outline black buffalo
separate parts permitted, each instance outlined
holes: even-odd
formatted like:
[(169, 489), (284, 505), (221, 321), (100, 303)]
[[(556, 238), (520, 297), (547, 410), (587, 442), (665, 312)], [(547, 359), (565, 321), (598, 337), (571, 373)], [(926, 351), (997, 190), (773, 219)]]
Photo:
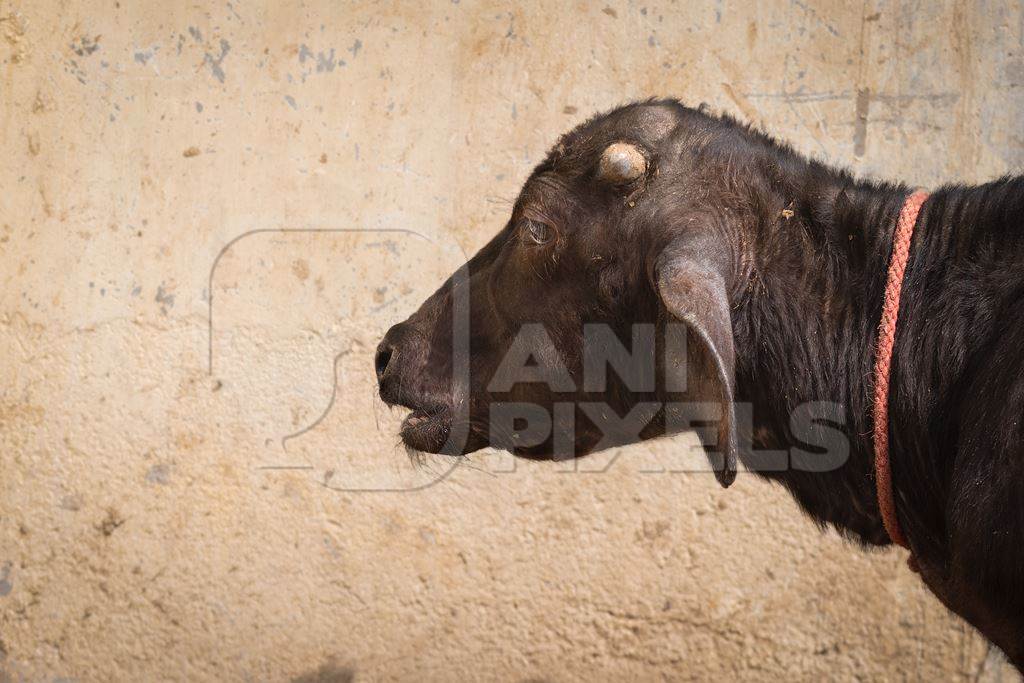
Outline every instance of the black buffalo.
[[(737, 458), (751, 470), (786, 486), (811, 518), (867, 545), (891, 543), (880, 519), (873, 469), (872, 370), (893, 231), (909, 187), (863, 180), (809, 159), (748, 126), (667, 100), (632, 104), (596, 117), (563, 136), (527, 180), (504, 228), (407, 320), (388, 331), (376, 354), (381, 399), (412, 410), (402, 427), (402, 439), (413, 450), (460, 455), (490, 445), (535, 458), (580, 456), (603, 447), (660, 436), (693, 426), (697, 405), (712, 428), (702, 431), (716, 475), (725, 486), (733, 480)], [(1024, 670), (1024, 184), (1024, 176), (973, 186), (946, 186), (931, 194), (918, 219), (903, 288), (891, 375), (889, 424), (891, 469), (898, 517), (924, 581), (948, 607), (972, 623)], [(820, 432), (796, 429), (793, 416), (814, 401), (839, 406)], [(801, 453), (769, 466), (760, 453)], [(842, 434), (844, 446), (830, 448), (824, 434)], [(682, 328), (685, 345), (670, 343), (674, 326)], [(685, 367), (685, 386), (672, 380)], [(598, 368), (600, 383), (585, 374)]]

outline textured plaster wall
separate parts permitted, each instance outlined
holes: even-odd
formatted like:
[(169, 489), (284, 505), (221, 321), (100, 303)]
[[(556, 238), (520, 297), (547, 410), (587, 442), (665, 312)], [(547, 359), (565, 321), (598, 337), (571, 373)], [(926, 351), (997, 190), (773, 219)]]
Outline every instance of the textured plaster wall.
[(751, 679), (1013, 679), (982, 640), (938, 604), (907, 569), (902, 551), (864, 553), (807, 522), (784, 492), (745, 474), (726, 492), (707, 474), (668, 473), (695, 444), (690, 437), (598, 455), (577, 470), (483, 454), (453, 472), (443, 459), (413, 470), (394, 436), (399, 418), (375, 402), (371, 356), (376, 340), (502, 225), (518, 186), (557, 134), (599, 109), (653, 94), (678, 96), (759, 122), (808, 153), (867, 173), (926, 185), (1019, 172), (1024, 158), (1024, 12), (1019, 1), (521, 2), (350, 3), (0, 0), (0, 680), (436, 680)]

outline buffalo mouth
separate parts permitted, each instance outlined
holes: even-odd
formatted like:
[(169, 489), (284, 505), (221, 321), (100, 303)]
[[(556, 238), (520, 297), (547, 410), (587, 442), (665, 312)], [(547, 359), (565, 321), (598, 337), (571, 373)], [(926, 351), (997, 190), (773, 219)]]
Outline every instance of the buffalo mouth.
[(445, 408), (436, 406), (428, 407), (406, 406), (412, 409), (402, 422), (400, 430), (400, 437), (407, 448), (426, 453), (447, 453), (453, 449), (453, 445), (448, 444), (452, 421), (449, 411)]

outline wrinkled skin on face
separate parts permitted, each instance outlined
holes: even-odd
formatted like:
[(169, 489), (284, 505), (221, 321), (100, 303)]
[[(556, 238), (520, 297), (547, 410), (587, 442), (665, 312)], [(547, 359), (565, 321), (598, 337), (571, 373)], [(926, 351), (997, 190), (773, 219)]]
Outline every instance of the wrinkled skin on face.
[[(735, 437), (729, 414), (733, 379), (731, 334), (728, 328), (728, 297), (737, 259), (716, 215), (720, 208), (706, 204), (703, 182), (688, 153), (700, 131), (701, 115), (672, 102), (628, 106), (590, 121), (563, 137), (525, 183), (505, 227), (407, 320), (388, 331), (378, 350), (376, 362), (382, 400), (412, 409), (400, 432), (407, 447), (426, 452), (461, 454), (492, 445), (529, 458), (564, 458), (668, 433), (688, 418), (672, 415), (666, 404), (701, 402), (719, 406), (719, 414), (708, 422), (717, 425), (719, 453), (716, 469), (724, 485), (731, 481), (735, 465)], [(588, 379), (614, 342), (653, 365), (654, 384), (613, 368)], [(687, 375), (685, 389), (669, 377), (684, 364)], [(675, 344), (672, 323), (689, 332), (689, 339)]]

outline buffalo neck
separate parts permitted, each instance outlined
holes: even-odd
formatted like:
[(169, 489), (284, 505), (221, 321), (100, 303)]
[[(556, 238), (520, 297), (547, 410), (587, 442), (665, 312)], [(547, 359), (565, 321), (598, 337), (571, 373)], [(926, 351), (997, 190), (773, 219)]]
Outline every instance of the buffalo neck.
[[(821, 401), (838, 404), (849, 449), (844, 465), (825, 472), (809, 472), (795, 467), (760, 473), (785, 485), (811, 517), (865, 543), (889, 543), (878, 510), (873, 472), (872, 411), (872, 370), (893, 233), (902, 204), (911, 190), (905, 186), (864, 182), (816, 163), (789, 161), (784, 165), (798, 170), (784, 177), (751, 181), (760, 206), (783, 206), (779, 216), (760, 216), (750, 286), (735, 312), (738, 399), (753, 405), (753, 448), (789, 448), (796, 444), (789, 418), (802, 402)], [(944, 557), (945, 514), (951, 464), (956, 454), (958, 413), (969, 390), (970, 368), (979, 362), (1010, 319), (1018, 316), (1024, 279), (1024, 178), (1008, 178), (978, 186), (946, 186), (932, 193), (919, 215), (904, 279), (891, 373), (890, 406), (891, 463), (898, 516), (918, 555)]]
[[(752, 190), (762, 193), (752, 205), (772, 208), (773, 215), (756, 217), (757, 233), (747, 289), (733, 314), (737, 348), (737, 401), (750, 404), (752, 415), (751, 453), (743, 460), (761, 475), (787, 486), (800, 505), (819, 523), (831, 525), (844, 534), (869, 544), (885, 544), (889, 540), (881, 521), (874, 487), (871, 410), (874, 353), (893, 229), (907, 191), (904, 187), (857, 182), (847, 175), (810, 162), (799, 164), (787, 159), (788, 175), (751, 182)], [(789, 457), (783, 466), (763, 468), (757, 451), (784, 451), (793, 455), (795, 447), (814, 454), (816, 448), (797, 437), (793, 421), (807, 406), (819, 406), (844, 436), (846, 452), (821, 453), (821, 462), (835, 463), (818, 468), (814, 456)]]

